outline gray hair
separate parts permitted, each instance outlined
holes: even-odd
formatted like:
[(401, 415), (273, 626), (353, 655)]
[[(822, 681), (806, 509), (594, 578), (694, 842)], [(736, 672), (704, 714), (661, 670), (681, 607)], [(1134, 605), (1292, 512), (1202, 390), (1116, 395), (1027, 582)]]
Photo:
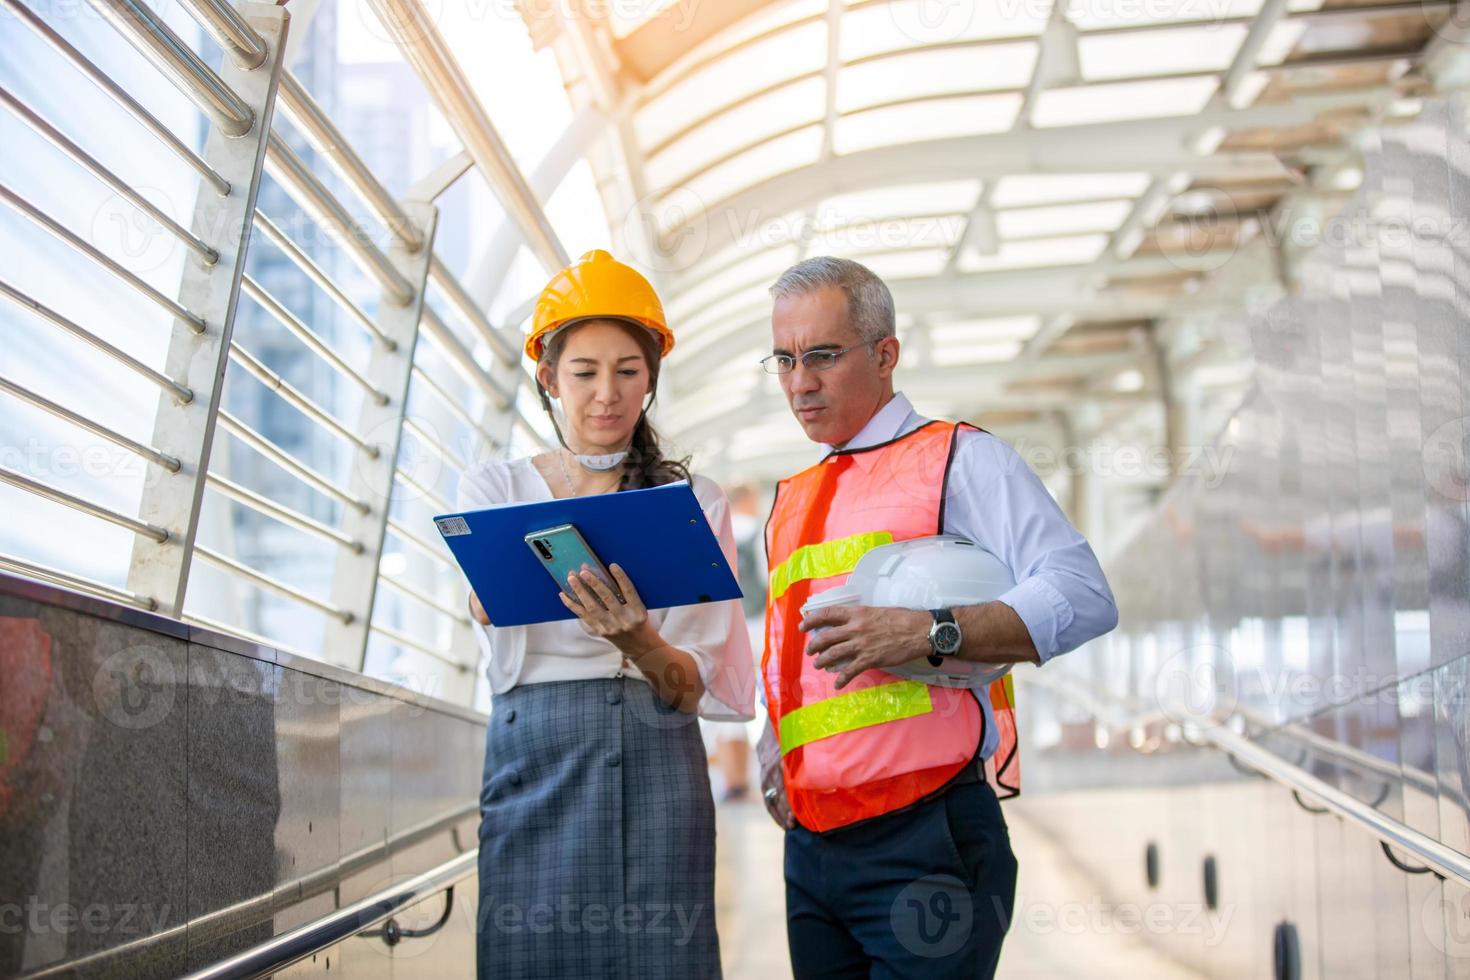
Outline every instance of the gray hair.
[(863, 343), (871, 343), (896, 334), (895, 307), (891, 292), (882, 279), (865, 266), (853, 260), (830, 256), (816, 256), (802, 261), (783, 272), (769, 290), (774, 300), (807, 294), (828, 286), (840, 287), (846, 297), (849, 319)]

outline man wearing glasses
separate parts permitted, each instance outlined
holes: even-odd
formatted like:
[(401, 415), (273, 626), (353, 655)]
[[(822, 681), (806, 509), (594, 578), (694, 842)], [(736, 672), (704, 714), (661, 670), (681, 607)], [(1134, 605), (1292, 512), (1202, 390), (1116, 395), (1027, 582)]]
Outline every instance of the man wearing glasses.
[[(892, 294), (874, 272), (851, 260), (817, 256), (786, 270), (773, 286), (773, 352), (761, 364), (779, 377), (790, 407), (808, 438), (822, 446), (823, 460), (779, 484), (766, 536), (770, 581), (762, 675), (769, 720), (760, 745), (763, 794), (771, 816), (785, 829), (788, 938), (796, 977), (992, 977), (1012, 912), (1017, 866), (997, 797), (1020, 792), (1010, 678), (976, 689), (926, 687), (918, 694), (885, 669), (921, 658), (952, 656), (982, 664), (1042, 663), (1114, 628), (1115, 603), (1094, 554), (1034, 474), (1007, 444), (972, 425), (923, 419), (892, 383), (900, 352)], [(931, 611), (837, 605), (802, 616), (801, 606), (814, 594), (843, 583), (863, 553), (878, 545), (937, 534), (960, 535), (1008, 564), (1016, 584), (995, 602)]]

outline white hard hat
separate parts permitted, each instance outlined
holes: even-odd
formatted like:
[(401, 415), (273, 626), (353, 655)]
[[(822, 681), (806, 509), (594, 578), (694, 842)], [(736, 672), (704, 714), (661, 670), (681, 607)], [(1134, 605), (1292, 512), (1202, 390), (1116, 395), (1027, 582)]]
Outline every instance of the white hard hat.
[[(929, 610), (979, 604), (998, 598), (1015, 585), (1011, 571), (999, 558), (969, 541), (951, 534), (900, 541), (871, 549), (858, 562), (844, 585), (815, 594), (802, 607), (803, 615), (820, 608), (849, 605)], [(994, 667), (946, 656), (936, 668), (924, 656), (908, 663), (884, 669), (899, 676), (939, 686), (976, 688), (997, 680), (1009, 671), (1009, 665)]]

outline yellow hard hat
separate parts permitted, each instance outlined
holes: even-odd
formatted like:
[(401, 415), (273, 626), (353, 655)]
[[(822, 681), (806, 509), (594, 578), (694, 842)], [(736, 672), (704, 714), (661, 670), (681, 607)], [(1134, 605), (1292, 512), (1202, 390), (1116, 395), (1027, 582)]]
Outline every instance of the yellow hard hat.
[(543, 289), (537, 300), (525, 346), (526, 355), (538, 362), (543, 354), (545, 336), (566, 324), (590, 318), (607, 317), (628, 320), (642, 325), (660, 336), (662, 343), (662, 355), (666, 356), (673, 347), (674, 337), (666, 322), (661, 302), (649, 281), (633, 268), (617, 260), (605, 250), (595, 249), (582, 255), (577, 261), (558, 272)]

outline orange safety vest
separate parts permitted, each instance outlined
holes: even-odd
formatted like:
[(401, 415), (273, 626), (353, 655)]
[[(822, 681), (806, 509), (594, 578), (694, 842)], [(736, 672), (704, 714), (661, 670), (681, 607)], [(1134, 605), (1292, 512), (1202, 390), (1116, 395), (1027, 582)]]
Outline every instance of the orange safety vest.
[[(840, 691), (833, 688), (836, 675), (813, 667), (806, 650), (808, 636), (800, 632), (801, 606), (815, 593), (843, 584), (864, 553), (880, 545), (942, 533), (945, 488), (960, 427), (980, 431), (964, 423), (932, 421), (907, 434), (873, 447), (834, 451), (817, 464), (780, 483), (765, 534), (770, 575), (762, 672), (770, 718), (781, 745), (786, 794), (795, 818), (810, 831), (825, 831), (898, 810), (938, 791), (973, 759), (983, 742), (984, 715), (972, 690), (928, 685), (877, 669), (862, 672)], [(1013, 686), (1008, 676), (990, 686), (989, 695), (1000, 736), (999, 750), (984, 765), (991, 785), (1004, 798), (1019, 792)]]

